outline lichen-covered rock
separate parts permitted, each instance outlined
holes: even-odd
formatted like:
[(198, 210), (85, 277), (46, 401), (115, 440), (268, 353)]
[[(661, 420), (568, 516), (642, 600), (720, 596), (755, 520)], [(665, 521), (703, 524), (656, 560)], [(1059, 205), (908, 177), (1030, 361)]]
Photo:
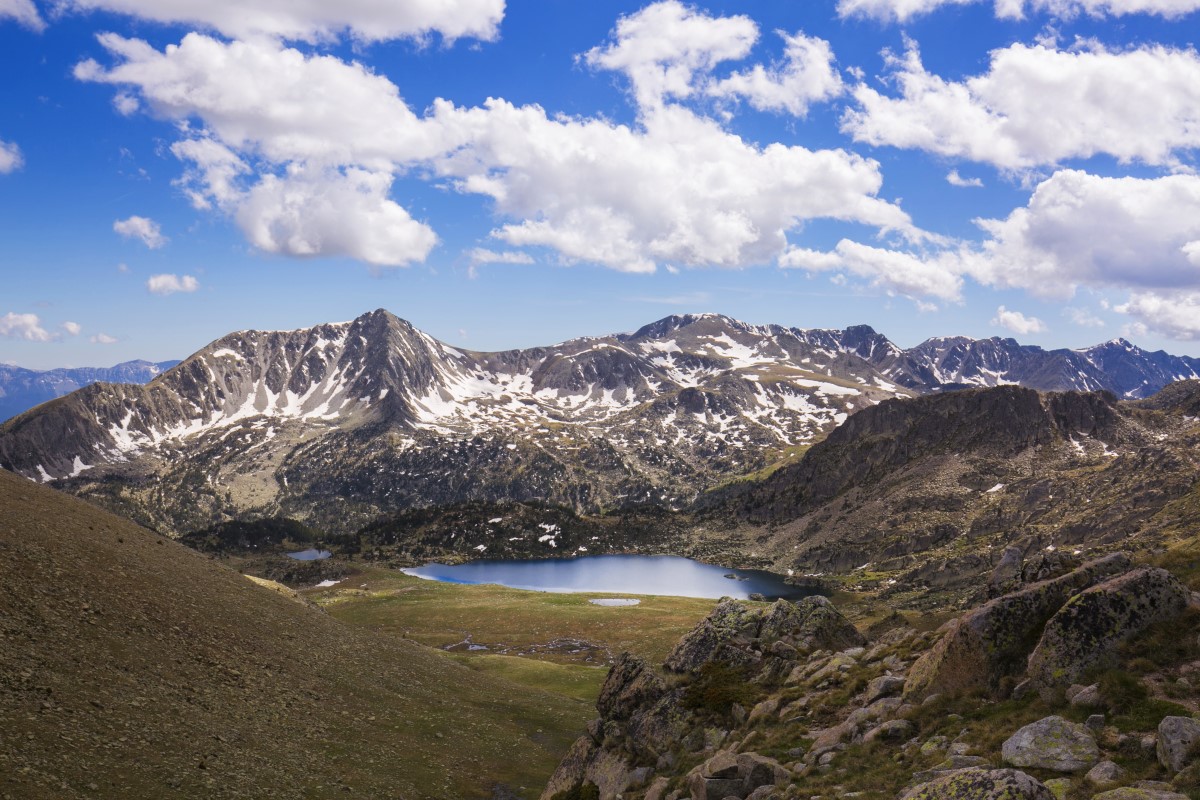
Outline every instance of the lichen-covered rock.
[(639, 707), (655, 702), (666, 690), (664, 683), (642, 659), (625, 652), (611, 668), (601, 689), (596, 705), (602, 717), (612, 720), (621, 720), (629, 718)]
[(591, 737), (585, 736), (577, 739), (557, 767), (540, 796), (540, 800), (551, 800), (555, 794), (568, 791), (582, 784), (589, 764), (598, 751), (598, 746)]
[(722, 598), (708, 617), (682, 638), (664, 662), (664, 667), (674, 672), (685, 673), (698, 671), (706, 662), (718, 659), (733, 664), (749, 663), (754, 659), (745, 648), (758, 636), (763, 617), (761, 610), (751, 609), (729, 598)]
[(979, 768), (970, 768), (945, 774), (928, 782), (910, 789), (900, 795), (900, 800), (1054, 800), (1053, 795), (1045, 785), (1025, 773), (1011, 769), (990, 770)]
[(1090, 769), (1084, 778), (1092, 784), (1098, 786), (1117, 783), (1124, 775), (1124, 770), (1114, 762), (1107, 760), (1100, 762)]
[(1019, 591), (997, 598), (949, 623), (940, 641), (913, 664), (907, 675), (905, 693), (906, 699), (919, 700), (933, 693), (952, 693), (981, 688), (996, 691), (1004, 677), (1024, 673), (1030, 649), (1044, 625), (1072, 596), (1106, 578), (1129, 569), (1129, 558), (1122, 554), (1113, 554), (1086, 564), (1066, 575), (1025, 587)]
[(1093, 734), (1082, 725), (1070, 722), (1058, 716), (1051, 716), (1024, 726), (1002, 744), (1002, 756), (1005, 762), (1014, 766), (1040, 768), (1063, 772), (1075, 772), (1088, 769), (1099, 761), (1099, 749)]
[(1156, 752), (1159, 762), (1167, 769), (1174, 773), (1183, 770), (1193, 758), (1193, 750), (1200, 738), (1200, 721), (1191, 718), (1175, 716), (1167, 716), (1159, 723), (1156, 747)]
[(852, 647), (861, 646), (866, 643), (866, 639), (834, 606), (826, 597), (814, 595), (796, 601), (795, 606), (801, 617), (801, 624), (790, 633), (798, 648), (808, 651), (827, 649), (837, 651)]
[(1189, 800), (1188, 796), (1166, 789), (1134, 786), (1132, 787), (1122, 787), (1093, 795), (1092, 800)]
[(1040, 640), (1029, 658), (1028, 673), (1036, 689), (1049, 689), (1068, 686), (1089, 669), (1111, 656), (1117, 645), (1156, 623), (1175, 618), (1186, 609), (1190, 594), (1183, 584), (1164, 569), (1142, 567), (1086, 589), (1073, 597), (1056, 612), (1046, 625)]
[(866, 691), (866, 703), (872, 703), (879, 699), (899, 694), (904, 689), (905, 681), (903, 677), (888, 675), (882, 675), (870, 681)]
[(988, 584), (988, 597), (996, 597), (1018, 589), (1021, 583), (1023, 556), (1021, 548), (1014, 546), (1008, 546), (1003, 552), (999, 561), (994, 568)]

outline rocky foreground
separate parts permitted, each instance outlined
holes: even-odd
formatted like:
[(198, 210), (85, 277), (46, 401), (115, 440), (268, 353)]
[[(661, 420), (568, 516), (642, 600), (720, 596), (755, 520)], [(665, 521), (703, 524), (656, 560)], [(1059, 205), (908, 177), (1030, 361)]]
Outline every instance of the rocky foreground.
[(899, 798), (903, 800), (1183, 800), (1200, 797), (1200, 598), (1172, 573), (1113, 554), (1024, 586), (1019, 563), (996, 575), (992, 586), (1014, 589), (931, 631), (920, 632), (895, 613), (860, 632), (823, 597), (763, 605), (723, 600), (706, 620), (681, 640), (659, 670), (628, 653), (612, 668), (596, 705), (600, 715), (571, 749), (543, 793), (542, 800), (684, 800), (781, 800), (795, 798)]

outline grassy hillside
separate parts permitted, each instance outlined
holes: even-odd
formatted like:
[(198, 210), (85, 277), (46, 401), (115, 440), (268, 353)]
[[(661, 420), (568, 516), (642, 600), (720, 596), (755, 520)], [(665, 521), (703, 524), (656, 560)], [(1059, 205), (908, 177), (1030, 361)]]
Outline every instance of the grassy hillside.
[(85, 503), (0, 470), (0, 549), (5, 571), (0, 596), (0, 797), (330, 797), (493, 797), (501, 783), (521, 797), (534, 796), (593, 711), (587, 703), (559, 694), (521, 688), (502, 677), (513, 669), (465, 667), (448, 656), (381, 630), (363, 630), (260, 586), (193, 551)]

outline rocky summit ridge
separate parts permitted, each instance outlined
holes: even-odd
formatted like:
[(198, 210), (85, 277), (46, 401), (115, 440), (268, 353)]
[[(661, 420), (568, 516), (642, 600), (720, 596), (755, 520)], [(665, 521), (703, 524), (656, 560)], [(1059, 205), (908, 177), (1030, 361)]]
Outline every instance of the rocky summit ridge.
[(588, 514), (632, 505), (684, 509), (705, 490), (791, 462), (855, 413), (885, 401), (963, 387), (1023, 383), (1037, 389), (1104, 389), (1135, 398), (1178, 378), (1197, 375), (1196, 362), (1115, 342), (1082, 351), (1045, 351), (1006, 340), (935, 339), (904, 351), (866, 325), (838, 331), (751, 325), (715, 314), (670, 316), (630, 333), (571, 340), (551, 347), (488, 353), (467, 351), (438, 341), (382, 309), (354, 320), (293, 331), (243, 331), (220, 338), (146, 384), (94, 383), (0, 425), (0, 465), (38, 481), (51, 481), (168, 533), (196, 530), (226, 519), (290, 515), (335, 533), (347, 533), (385, 513), (466, 502), (545, 501)]

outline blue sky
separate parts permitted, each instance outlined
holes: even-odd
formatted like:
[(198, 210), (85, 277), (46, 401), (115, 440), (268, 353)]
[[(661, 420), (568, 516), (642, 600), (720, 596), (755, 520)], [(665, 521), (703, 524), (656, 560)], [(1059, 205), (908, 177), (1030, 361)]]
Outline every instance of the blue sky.
[(869, 323), (905, 347), (935, 335), (1006, 336), (1046, 347), (1080, 347), (1122, 335), (1146, 347), (1200, 356), (1200, 58), (1194, 49), (1200, 0), (789, 0), (731, 3), (610, 3), (366, 0), (0, 0), (0, 360), (40, 369), (183, 357), (230, 330), (299, 328), (384, 307), (448, 343), (483, 350), (523, 347), (634, 328), (670, 313), (715, 311), (752, 322), (816, 328)]

